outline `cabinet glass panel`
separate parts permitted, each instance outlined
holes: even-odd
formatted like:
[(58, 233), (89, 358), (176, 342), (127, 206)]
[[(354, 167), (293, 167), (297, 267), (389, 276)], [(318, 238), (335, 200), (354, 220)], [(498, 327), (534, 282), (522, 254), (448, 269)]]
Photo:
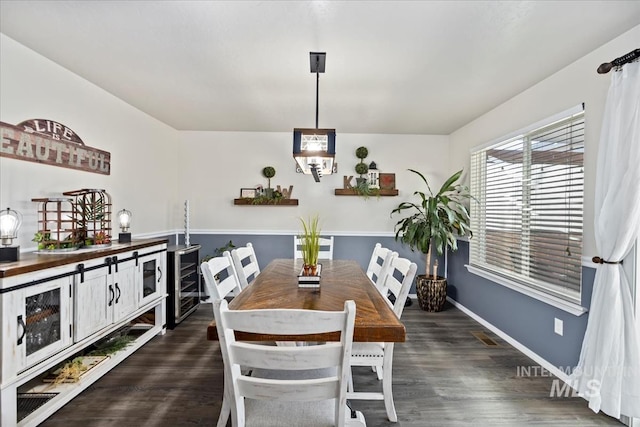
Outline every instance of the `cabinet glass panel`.
[(143, 263), (143, 298), (150, 295), (155, 293), (157, 291), (156, 270), (158, 266), (157, 265), (156, 259), (152, 259)]
[(28, 356), (60, 340), (61, 334), (61, 307), (60, 305), (61, 289), (57, 288), (49, 291), (29, 296), (25, 299), (26, 309), (25, 336), (26, 348), (26, 355)]

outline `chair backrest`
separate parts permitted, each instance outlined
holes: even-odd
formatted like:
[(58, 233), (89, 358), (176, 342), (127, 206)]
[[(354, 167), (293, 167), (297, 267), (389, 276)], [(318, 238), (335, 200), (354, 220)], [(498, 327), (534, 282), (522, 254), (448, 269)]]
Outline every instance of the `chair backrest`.
[[(320, 250), (318, 256), (318, 260), (332, 260), (333, 256), (334, 236), (328, 237), (319, 237)], [(299, 236), (294, 235), (294, 259), (301, 259), (303, 258), (301, 245), (302, 246)]]
[[(232, 409), (232, 425), (244, 427), (245, 415), (244, 398), (272, 401), (296, 402), (335, 399), (335, 425), (344, 427), (345, 417), (347, 384), (350, 373), (350, 361), (356, 307), (354, 301), (345, 301), (344, 311), (330, 311), (287, 309), (229, 310), (225, 300), (215, 300), (214, 305), (214, 314), (224, 363), (225, 379), (228, 383)], [(312, 346), (267, 346), (252, 342), (237, 342), (234, 334), (236, 330), (245, 332), (299, 335), (340, 331), (340, 341), (320, 343)], [(307, 379), (285, 375), (286, 379), (256, 377), (242, 374), (252, 369), (264, 369), (277, 372), (318, 370), (326, 375)]]
[(415, 277), (417, 269), (417, 264), (405, 258), (397, 257), (393, 257), (386, 272), (386, 277), (384, 281), (384, 288), (389, 291), (394, 295), (395, 299), (394, 303), (389, 302), (398, 318), (401, 317), (409, 291)]
[(234, 248), (231, 252), (233, 262), (241, 289), (243, 289), (256, 278), (260, 271), (259, 266), (252, 243), (247, 243), (246, 247), (240, 247)]
[(224, 298), (233, 291), (239, 293), (241, 290), (236, 274), (231, 255), (228, 251), (225, 251), (222, 256), (213, 258), (201, 264), (201, 271), (204, 278), (207, 290), (210, 296), (214, 300), (219, 300)]
[(367, 269), (366, 274), (382, 294), (386, 297), (387, 293), (384, 284), (384, 280), (386, 277), (386, 272), (393, 257), (397, 257), (398, 253), (387, 248), (382, 247), (381, 243), (376, 243)]

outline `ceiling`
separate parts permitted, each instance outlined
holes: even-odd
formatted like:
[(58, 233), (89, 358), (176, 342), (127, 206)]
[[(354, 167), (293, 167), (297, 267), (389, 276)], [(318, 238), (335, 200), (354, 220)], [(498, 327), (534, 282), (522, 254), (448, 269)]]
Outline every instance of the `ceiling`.
[(179, 130), (289, 132), (295, 127), (315, 127), (316, 75), (310, 72), (309, 51), (327, 52), (326, 71), (319, 79), (319, 127), (334, 128), (340, 133), (448, 134), (640, 23), (640, 1), (236, 1), (0, 1), (0, 31), (6, 35), (163, 122)]

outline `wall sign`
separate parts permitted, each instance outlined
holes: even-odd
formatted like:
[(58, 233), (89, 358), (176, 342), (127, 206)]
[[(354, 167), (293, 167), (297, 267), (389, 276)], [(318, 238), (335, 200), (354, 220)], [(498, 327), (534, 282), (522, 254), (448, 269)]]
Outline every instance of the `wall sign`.
[(0, 156), (39, 163), (108, 175), (110, 174), (110, 153), (99, 149), (86, 146), (77, 134), (66, 126), (54, 121), (43, 119), (30, 119), (15, 126), (0, 121)]

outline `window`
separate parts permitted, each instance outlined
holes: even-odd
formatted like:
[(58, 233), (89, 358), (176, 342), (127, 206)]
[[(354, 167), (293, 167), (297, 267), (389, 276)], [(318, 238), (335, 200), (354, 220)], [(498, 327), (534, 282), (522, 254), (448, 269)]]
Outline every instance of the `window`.
[(584, 149), (584, 112), (581, 106), (531, 126), (517, 135), (473, 150), (471, 156), (471, 192), (477, 201), (471, 203), (472, 228), (474, 235), (470, 242), (470, 266), (508, 280), (537, 294), (542, 294), (574, 304), (580, 304), (581, 288), (581, 264), (583, 227)]

